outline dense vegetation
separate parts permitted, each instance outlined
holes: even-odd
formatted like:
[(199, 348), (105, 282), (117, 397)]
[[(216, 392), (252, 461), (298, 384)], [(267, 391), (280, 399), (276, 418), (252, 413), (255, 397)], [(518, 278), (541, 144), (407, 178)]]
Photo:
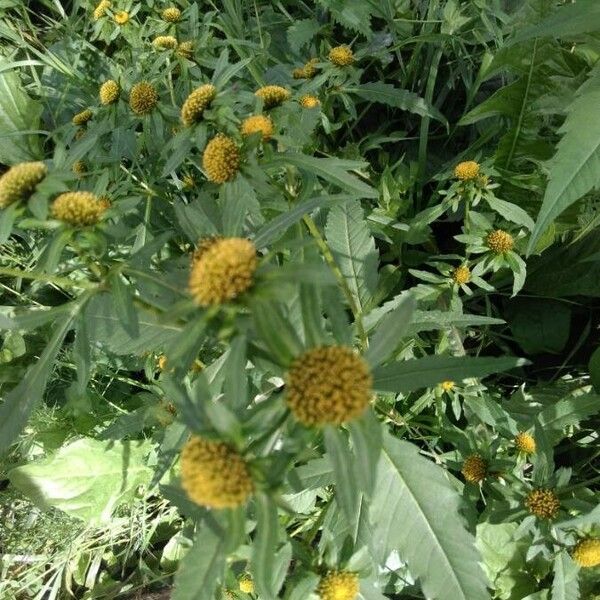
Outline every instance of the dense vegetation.
[(268, 1), (0, 0), (0, 295), (0, 598), (9, 600), (135, 598), (162, 591), (175, 600), (258, 599), (592, 600), (600, 598), (599, 424), (600, 172), (600, 4), (595, 0), (366, 0)]

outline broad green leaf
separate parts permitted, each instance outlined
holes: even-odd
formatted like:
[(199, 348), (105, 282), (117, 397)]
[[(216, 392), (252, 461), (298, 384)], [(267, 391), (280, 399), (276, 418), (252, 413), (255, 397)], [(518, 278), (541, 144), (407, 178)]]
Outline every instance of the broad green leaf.
[(322, 26), (315, 20), (313, 19), (298, 19), (287, 30), (287, 39), (290, 46), (294, 52), (299, 53), (303, 47), (310, 43), (313, 38), (318, 32)]
[(278, 544), (278, 518), (277, 507), (268, 495), (260, 493), (256, 495), (255, 503), (257, 514), (256, 534), (253, 546), (251, 569), (255, 585), (259, 593), (264, 600), (275, 600), (277, 593), (275, 586), (273, 567), (273, 557)]
[(382, 391), (406, 393), (420, 388), (434, 386), (446, 380), (459, 381), (472, 377), (481, 378), (491, 374), (512, 369), (527, 364), (526, 360), (513, 357), (467, 357), (430, 356), (420, 359), (413, 359), (376, 368), (373, 374), (375, 390)]
[(543, 409), (539, 416), (541, 424), (548, 435), (554, 438), (560, 435), (565, 428), (578, 423), (588, 417), (600, 411), (600, 396), (592, 393), (582, 395), (570, 396), (562, 399)]
[(568, 207), (584, 195), (600, 184), (600, 121), (590, 118), (600, 101), (600, 69), (596, 69), (589, 79), (578, 91), (575, 99), (569, 108), (566, 120), (559, 132), (564, 134), (557, 147), (557, 152), (547, 165), (549, 180), (537, 220), (528, 245), (528, 253), (532, 252), (539, 238), (555, 219)]
[(347, 427), (350, 433), (355, 474), (359, 487), (365, 494), (367, 498), (371, 498), (375, 485), (376, 471), (381, 452), (382, 436), (382, 427), (372, 410), (367, 410), (363, 416), (350, 422)]
[(486, 197), (486, 200), (491, 208), (498, 213), (505, 219), (509, 221), (525, 227), (531, 231), (535, 226), (533, 219), (529, 216), (525, 210), (513, 203), (509, 202), (493, 197)]
[(551, 600), (579, 600), (580, 596), (579, 591), (578, 575), (579, 567), (572, 559), (567, 551), (563, 550), (558, 554), (554, 560), (554, 573)]
[(594, 352), (590, 358), (588, 366), (591, 381), (596, 392), (600, 394), (600, 346)]
[(400, 558), (408, 563), (411, 574), (419, 580), (425, 596), (434, 600), (485, 600), (490, 597), (486, 589), (488, 584), (479, 564), (481, 559), (476, 548), (473, 535), (467, 531), (460, 513), (461, 499), (444, 470), (420, 455), (417, 447), (386, 434), (377, 474), (377, 482), (371, 509), (371, 518), (373, 523), (372, 544), (379, 562), (383, 564), (394, 550), (398, 551)]
[(370, 19), (374, 9), (369, 3), (362, 0), (318, 0), (321, 5), (330, 12), (333, 19), (339, 23), (344, 27), (363, 34), (367, 37), (371, 37)]
[(397, 88), (391, 84), (380, 82), (375, 82), (371, 83), (366, 83), (356, 87), (343, 88), (348, 93), (353, 94), (372, 102), (384, 104), (423, 116), (428, 116), (441, 122), (447, 125), (447, 121), (443, 114), (433, 106), (429, 104), (421, 97), (413, 92), (403, 89)]
[(91, 525), (97, 525), (109, 522), (114, 511), (121, 504), (133, 498), (138, 486), (150, 483), (152, 471), (146, 464), (145, 456), (150, 448), (145, 445), (137, 446), (130, 442), (103, 442), (88, 438), (82, 438), (63, 446), (55, 453), (41, 460), (10, 470), (9, 477), (12, 484), (36, 504), (44, 508), (55, 507)]
[(358, 308), (362, 312), (372, 299), (376, 289), (377, 281), (378, 252), (364, 216), (364, 213), (359, 201), (355, 200), (336, 206), (330, 210), (325, 230), (328, 244)]
[(225, 402), (231, 407), (242, 410), (248, 405), (248, 380), (246, 371), (247, 357), (247, 339), (242, 333), (231, 341), (226, 361), (227, 376), (224, 381)]
[(114, 300), (115, 311), (119, 319), (120, 324), (128, 335), (132, 338), (139, 337), (139, 329), (138, 316), (133, 303), (133, 297), (129, 285), (124, 282), (119, 273), (114, 273), (110, 280), (111, 284), (112, 296)]

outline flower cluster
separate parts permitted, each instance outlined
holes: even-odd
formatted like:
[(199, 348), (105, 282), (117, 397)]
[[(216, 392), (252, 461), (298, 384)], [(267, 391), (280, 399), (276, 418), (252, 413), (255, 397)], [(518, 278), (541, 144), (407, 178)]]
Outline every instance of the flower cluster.
[(312, 58), (302, 67), (297, 68), (293, 70), (292, 74), (294, 79), (309, 79), (313, 78), (316, 74), (317, 70), (316, 65), (318, 62), (318, 58)]
[(159, 98), (158, 93), (154, 85), (146, 81), (141, 81), (134, 85), (130, 91), (129, 104), (133, 112), (138, 115), (146, 115), (151, 113), (157, 106)]
[(219, 134), (209, 141), (203, 153), (202, 164), (209, 180), (216, 183), (223, 183), (234, 178), (239, 170), (240, 160), (240, 152), (238, 146), (232, 138)]
[(152, 44), (155, 48), (163, 50), (170, 49), (175, 49), (178, 47), (178, 43), (177, 39), (173, 36), (169, 35), (163, 36), (156, 36), (152, 42)]
[(514, 442), (517, 450), (526, 454), (534, 454), (536, 451), (536, 444), (535, 440), (532, 435), (526, 432), (519, 432), (515, 437)]
[(463, 285), (467, 283), (471, 280), (471, 272), (468, 266), (462, 265), (453, 270), (451, 277), (452, 281), (458, 285)]
[(475, 161), (465, 161), (460, 163), (455, 167), (454, 172), (454, 176), (458, 179), (462, 181), (470, 181), (475, 180), (479, 176), (480, 170), (480, 165)]
[(299, 102), (302, 107), (310, 109), (318, 107), (320, 104), (319, 98), (313, 95), (303, 95), (299, 100)]
[(181, 10), (176, 7), (168, 7), (163, 10), (161, 15), (163, 20), (170, 23), (174, 23), (178, 22), (181, 18)]
[(18, 201), (27, 199), (34, 191), (36, 187), (46, 176), (48, 172), (46, 165), (42, 162), (25, 162), (12, 167), (0, 177), (0, 208), (5, 208), (11, 204)]
[(239, 581), (239, 587), (240, 591), (246, 594), (250, 594), (254, 593), (254, 583), (252, 579), (249, 575), (244, 575)]
[(268, 85), (258, 89), (254, 95), (263, 100), (264, 107), (268, 109), (280, 105), (291, 97), (291, 92), (283, 87), (275, 85)]
[(347, 45), (342, 45), (332, 48), (329, 53), (329, 59), (334, 65), (341, 66), (348, 66), (354, 63), (355, 59), (354, 55), (352, 51)]
[(102, 84), (99, 91), (99, 97), (101, 105), (109, 105), (115, 103), (118, 99), (120, 92), (120, 87), (118, 82), (114, 80), (108, 80)]
[(317, 592), (322, 600), (355, 600), (360, 590), (360, 582), (357, 574), (346, 571), (332, 571), (322, 577), (317, 588)]
[(54, 219), (57, 219), (73, 226), (87, 226), (97, 224), (107, 208), (106, 204), (98, 199), (93, 193), (81, 191), (79, 192), (67, 192), (60, 195), (55, 199), (51, 207), (51, 214)]
[(573, 550), (572, 555), (573, 559), (579, 566), (588, 568), (600, 565), (600, 539), (596, 538), (591, 538), (589, 539), (585, 539), (578, 542)]
[(248, 136), (257, 133), (261, 133), (263, 141), (267, 141), (272, 137), (274, 129), (272, 121), (268, 116), (262, 115), (255, 115), (247, 118), (243, 121), (240, 130), (243, 136)]
[(486, 245), (493, 253), (499, 255), (511, 251), (514, 246), (514, 239), (508, 232), (499, 229), (491, 231), (486, 237), (485, 240)]
[(464, 462), (461, 471), (466, 481), (470, 483), (479, 483), (485, 479), (488, 467), (487, 462), (478, 454), (472, 454), (467, 457)]
[(93, 15), (94, 20), (98, 20), (105, 16), (107, 11), (111, 6), (111, 2), (108, 0), (101, 0), (94, 10)]
[(93, 113), (91, 109), (86, 109), (73, 116), (72, 123), (77, 126), (81, 126), (85, 124), (92, 119)]
[(217, 91), (214, 85), (210, 84), (205, 84), (195, 89), (186, 99), (181, 110), (181, 119), (184, 125), (189, 126), (200, 120), (205, 109), (209, 106), (216, 96)]
[(556, 517), (560, 508), (560, 502), (554, 491), (547, 489), (537, 489), (530, 492), (525, 499), (525, 505), (531, 514), (535, 515), (538, 519), (552, 519)]

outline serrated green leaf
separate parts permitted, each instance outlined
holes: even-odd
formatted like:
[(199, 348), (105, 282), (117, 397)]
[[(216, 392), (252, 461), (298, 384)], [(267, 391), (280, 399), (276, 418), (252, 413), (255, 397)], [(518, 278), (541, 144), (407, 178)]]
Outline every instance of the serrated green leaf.
[(323, 7), (330, 11), (332, 18), (346, 28), (362, 33), (367, 37), (371, 37), (370, 21), (373, 8), (369, 3), (362, 0), (318, 0)]
[(579, 569), (576, 563), (572, 559), (566, 550), (564, 550), (558, 554), (554, 560), (554, 576), (552, 586), (552, 600), (579, 600), (580, 596), (579, 592), (578, 573)]
[(309, 44), (321, 28), (320, 24), (315, 19), (302, 19), (294, 21), (296, 22), (287, 29), (287, 37), (288, 43), (293, 51), (299, 54), (303, 47)]

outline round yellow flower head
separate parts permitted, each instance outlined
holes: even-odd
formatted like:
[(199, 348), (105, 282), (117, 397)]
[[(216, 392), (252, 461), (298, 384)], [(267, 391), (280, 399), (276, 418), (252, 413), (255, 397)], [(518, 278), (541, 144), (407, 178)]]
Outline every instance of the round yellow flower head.
[(189, 126), (200, 120), (205, 109), (209, 106), (216, 96), (217, 91), (215, 86), (211, 84), (205, 84), (195, 89), (186, 99), (181, 110), (181, 119), (185, 126)]
[(309, 350), (294, 360), (290, 368), (287, 378), (287, 404), (298, 421), (308, 426), (339, 425), (360, 416), (370, 404), (372, 379), (367, 363), (349, 347), (341, 346), (320, 346)]
[(358, 575), (354, 573), (345, 571), (331, 571), (320, 580), (317, 590), (321, 600), (355, 600), (360, 590), (360, 585)]
[(214, 509), (233, 508), (245, 504), (254, 489), (253, 483), (246, 463), (242, 456), (234, 449), (224, 443), (206, 439), (193, 435), (184, 446), (181, 455), (181, 480), (182, 486), (190, 499), (200, 505)]
[(146, 81), (141, 81), (133, 86), (130, 92), (129, 103), (131, 110), (138, 115), (145, 115), (149, 114), (154, 110), (158, 103), (159, 97), (156, 88), (150, 83)]
[(478, 454), (472, 454), (467, 457), (464, 462), (461, 471), (466, 481), (470, 483), (478, 483), (484, 480), (487, 474), (487, 462)]
[(240, 160), (240, 153), (236, 143), (233, 139), (222, 134), (217, 134), (207, 145), (203, 153), (202, 164), (209, 180), (216, 183), (223, 183), (234, 178), (239, 170)]
[(41, 162), (27, 162), (18, 164), (12, 167), (0, 177), (0, 208), (5, 208), (16, 201), (28, 199), (35, 190), (36, 186), (46, 177), (48, 170), (46, 165)]
[(102, 84), (99, 91), (99, 95), (100, 101), (102, 105), (108, 105), (112, 104), (117, 101), (120, 93), (120, 87), (117, 81), (113, 80), (108, 80)]
[(443, 390), (447, 392), (450, 391), (454, 389), (455, 385), (454, 381), (449, 380), (445, 380), (440, 384), (442, 389)]
[(312, 58), (302, 67), (294, 69), (292, 73), (294, 79), (310, 79), (314, 77), (317, 71), (316, 66), (318, 59)]
[(462, 181), (470, 181), (478, 178), (480, 170), (480, 165), (475, 161), (465, 161), (460, 163), (455, 167), (454, 172), (454, 176), (458, 179)]
[(107, 9), (111, 7), (111, 2), (108, 0), (101, 0), (94, 10), (93, 15), (94, 20), (98, 20), (104, 16), (105, 16)]
[(82, 160), (78, 160), (73, 163), (72, 168), (73, 173), (74, 173), (81, 176), (86, 174), (88, 169), (87, 168), (87, 164)]
[(485, 243), (492, 252), (499, 255), (509, 251), (514, 247), (514, 239), (508, 232), (499, 229), (490, 232), (485, 239)]
[(180, 43), (177, 49), (177, 54), (189, 60), (193, 60), (194, 49), (194, 45), (192, 41), (185, 41)]
[(88, 121), (92, 119), (93, 113), (91, 109), (86, 109), (73, 116), (72, 121), (73, 125), (80, 126), (85, 125)]
[(302, 107), (309, 109), (315, 108), (320, 106), (320, 102), (319, 98), (313, 95), (303, 95), (299, 101)]
[(163, 354), (161, 354), (157, 359), (157, 366), (158, 370), (163, 371), (165, 371), (167, 367), (167, 357)]
[(451, 277), (454, 283), (460, 285), (468, 283), (471, 279), (471, 273), (469, 267), (465, 265), (461, 265), (453, 270)]
[(162, 19), (167, 22), (174, 23), (179, 21), (181, 17), (181, 12), (179, 8), (175, 7), (166, 7), (162, 12)]
[(114, 16), (113, 18), (115, 22), (119, 25), (123, 25), (127, 23), (129, 20), (129, 14), (127, 11), (121, 10), (123, 11), (118, 11)]
[(272, 121), (268, 116), (262, 115), (255, 115), (247, 118), (243, 121), (240, 128), (242, 135), (247, 136), (257, 133), (262, 133), (262, 140), (266, 142), (272, 137), (274, 129)]
[(332, 48), (329, 53), (329, 61), (338, 66), (347, 66), (353, 64), (355, 59), (352, 50), (347, 45), (343, 45)]
[(254, 593), (254, 583), (252, 579), (249, 575), (244, 575), (239, 581), (239, 588), (242, 593), (249, 594)]
[(251, 241), (241, 238), (214, 238), (208, 240), (195, 252), (189, 279), (189, 288), (192, 296), (199, 306), (219, 305), (235, 299), (250, 288), (254, 282), (254, 274), (258, 265), (255, 246)]
[(260, 88), (255, 92), (255, 95), (263, 100), (264, 107), (268, 109), (280, 105), (291, 97), (291, 92), (285, 88), (277, 85), (268, 85)]
[(536, 444), (535, 440), (532, 435), (526, 432), (519, 432), (516, 436), (514, 440), (515, 445), (518, 451), (522, 452), (526, 454), (532, 454), (536, 452)]
[(600, 539), (596, 538), (590, 538), (578, 542), (573, 550), (572, 555), (575, 562), (581, 567), (594, 567), (600, 565)]
[(538, 519), (553, 519), (557, 515), (560, 508), (560, 502), (554, 491), (547, 489), (538, 489), (530, 492), (527, 496), (525, 501), (525, 505), (531, 514), (535, 515)]
[(173, 36), (168, 35), (166, 36), (158, 36), (152, 41), (152, 45), (156, 48), (162, 50), (173, 49), (177, 49), (178, 45), (177, 39)]
[(107, 208), (93, 193), (81, 191), (82, 192), (67, 192), (60, 195), (55, 199), (51, 207), (51, 213), (52, 217), (74, 226), (87, 226), (97, 224)]

